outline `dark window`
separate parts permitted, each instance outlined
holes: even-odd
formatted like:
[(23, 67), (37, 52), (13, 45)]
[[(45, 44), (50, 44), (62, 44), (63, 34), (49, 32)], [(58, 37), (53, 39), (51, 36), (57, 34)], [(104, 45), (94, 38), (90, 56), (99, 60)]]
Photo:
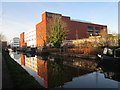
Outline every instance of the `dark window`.
[(53, 17), (53, 14), (47, 14), (48, 17)]
[(93, 33), (94, 31), (94, 30), (93, 26), (88, 26), (88, 32)]
[(96, 33), (99, 33), (100, 31), (100, 27), (95, 27)]

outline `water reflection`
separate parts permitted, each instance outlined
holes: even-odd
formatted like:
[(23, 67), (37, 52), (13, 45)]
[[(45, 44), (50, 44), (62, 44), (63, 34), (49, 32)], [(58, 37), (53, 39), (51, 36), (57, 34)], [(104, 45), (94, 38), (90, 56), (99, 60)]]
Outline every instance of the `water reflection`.
[[(120, 74), (118, 68), (119, 68), (119, 64), (117, 63), (115, 64), (111, 63), (113, 64), (106, 62), (99, 62), (99, 63), (93, 60), (94, 61), (86, 60), (82, 60), (79, 58), (68, 58), (57, 56), (51, 56), (51, 55), (47, 57), (45, 56), (40, 56), (24, 54), (20, 54), (21, 61), (20, 61), (22, 66), (24, 66), (28, 67), (32, 70), (34, 70), (39, 77), (40, 79), (41, 77), (43, 85), (45, 88), (49, 88), (62, 87), (75, 87), (84, 88), (89, 87), (87, 88), (94, 87), (110, 87), (115, 88), (113, 87), (118, 87), (116, 83), (117, 82), (109, 81), (108, 82), (105, 78), (116, 81), (120, 81), (119, 76), (120, 78)], [(101, 81), (98, 86), (96, 86), (98, 81)], [(94, 81), (95, 77), (97, 79)], [(13, 56), (16, 54), (12, 54)], [(92, 79), (92, 81), (90, 80), (89, 79)], [(104, 75), (104, 79), (103, 77)], [(86, 77), (87, 79), (85, 79)], [(94, 76), (95, 75), (97, 76)], [(107, 82), (107, 85), (106, 83)], [(89, 84), (86, 84), (87, 83)]]
[(102, 74), (103, 73), (105, 78), (111, 79), (117, 81), (119, 81), (120, 83), (120, 77), (119, 79), (120, 75), (120, 69), (119, 71), (120, 67), (120, 63), (119, 62), (107, 61), (102, 61), (98, 63), (98, 68), (99, 66), (102, 70)]
[(37, 72), (37, 73), (40, 77), (41, 78), (44, 80), (44, 87), (46, 88), (50, 87), (49, 88), (59, 87), (58, 86), (64, 85), (65, 81), (66, 82), (72, 81), (73, 78), (79, 76), (95, 71), (96, 66), (97, 66), (96, 62), (91, 61), (83, 60), (68, 58), (64, 58), (64, 59), (59, 57), (55, 57), (51, 56), (47, 57), (38, 56), (32, 57), (28, 57), (25, 55), (21, 54), (20, 57), (21, 55), (21, 65), (27, 66), (28, 67)]
[(20, 55), (16, 52), (9, 52), (11, 53), (11, 57), (17, 60), (18, 59), (20, 59)]
[(26, 55), (22, 55), (21, 53), (20, 57), (21, 55), (21, 65), (27, 66), (28, 67), (37, 72), (37, 56), (33, 57), (27, 57)]

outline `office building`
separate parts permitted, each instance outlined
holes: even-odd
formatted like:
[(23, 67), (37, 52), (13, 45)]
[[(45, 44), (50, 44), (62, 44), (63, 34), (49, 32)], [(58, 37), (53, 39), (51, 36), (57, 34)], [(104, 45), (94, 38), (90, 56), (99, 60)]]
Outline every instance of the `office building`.
[[(66, 40), (73, 40), (80, 39), (89, 38), (91, 36), (100, 36), (108, 34), (107, 27), (106, 25), (95, 24), (90, 22), (82, 21), (78, 20), (80, 21), (72, 20), (70, 17), (66, 16), (62, 16), (62, 14), (53, 13), (49, 12), (44, 12), (42, 15), (42, 21), (37, 24), (36, 25), (36, 30), (35, 30), (33, 35), (32, 37), (34, 41), (29, 41), (30, 39), (26, 39), (30, 37), (27, 36), (31, 36), (30, 33), (26, 34), (23, 32), (22, 34), (21, 32), (20, 39), (21, 46), (30, 46), (32, 45), (29, 43), (33, 43), (35, 44), (31, 46), (35, 46), (33, 47), (37, 46), (35, 47), (42, 47), (43, 45), (47, 40), (46, 36), (48, 35), (46, 34), (49, 28), (49, 24), (48, 23), (52, 21), (55, 17), (58, 17), (67, 24), (68, 32), (69, 30)], [(35, 33), (36, 31), (36, 35)], [(28, 44), (28, 40), (29, 42)]]
[(18, 37), (14, 37), (11, 42), (11, 46), (12, 48), (16, 48), (20, 47), (20, 39)]
[[(42, 15), (42, 21), (36, 25), (36, 44), (38, 47), (43, 45), (44, 42), (43, 39), (46, 41), (47, 40), (46, 35), (47, 30), (49, 26), (48, 25), (49, 21), (50, 21), (55, 17), (60, 17), (62, 21), (64, 21), (67, 25), (69, 32), (68, 37), (65, 39), (69, 40), (73, 40), (87, 38), (91, 36), (99, 36), (104, 35), (108, 33), (107, 28), (107, 26), (105, 25), (96, 24), (88, 22), (83, 21), (79, 21), (71, 20), (71, 18), (67, 16), (62, 16), (61, 14), (46, 12), (45, 11)], [(42, 37), (44, 38), (39, 38)]]

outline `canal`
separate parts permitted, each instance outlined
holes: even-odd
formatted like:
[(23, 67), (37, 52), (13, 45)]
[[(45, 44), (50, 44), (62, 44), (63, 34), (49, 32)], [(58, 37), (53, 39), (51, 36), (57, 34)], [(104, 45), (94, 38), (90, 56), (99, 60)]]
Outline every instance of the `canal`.
[(41, 56), (26, 54), (21, 54), (17, 52), (9, 52), (10, 56), (18, 63), (31, 75), (37, 80), (40, 84), (41, 85), (46, 88), (120, 88), (120, 81), (119, 76), (120, 78), (120, 73), (118, 69), (120, 65), (119, 64), (119, 63), (104, 62), (100, 62), (93, 60), (84, 60), (79, 58), (75, 58), (56, 56), (51, 55), (47, 56)]

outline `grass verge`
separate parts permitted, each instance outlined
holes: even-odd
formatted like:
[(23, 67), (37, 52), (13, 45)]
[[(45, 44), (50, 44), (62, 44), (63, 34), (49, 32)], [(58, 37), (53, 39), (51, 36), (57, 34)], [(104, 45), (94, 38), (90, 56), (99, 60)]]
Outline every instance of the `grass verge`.
[(9, 56), (9, 54), (3, 51), (2, 50), (2, 54), (5, 61), (6, 59), (7, 67), (8, 65), (8, 69), (10, 73), (11, 79), (13, 80), (14, 88), (42, 88), (44, 87), (40, 86), (40, 84), (35, 80), (33, 76), (32, 76), (25, 70), (15, 61)]

